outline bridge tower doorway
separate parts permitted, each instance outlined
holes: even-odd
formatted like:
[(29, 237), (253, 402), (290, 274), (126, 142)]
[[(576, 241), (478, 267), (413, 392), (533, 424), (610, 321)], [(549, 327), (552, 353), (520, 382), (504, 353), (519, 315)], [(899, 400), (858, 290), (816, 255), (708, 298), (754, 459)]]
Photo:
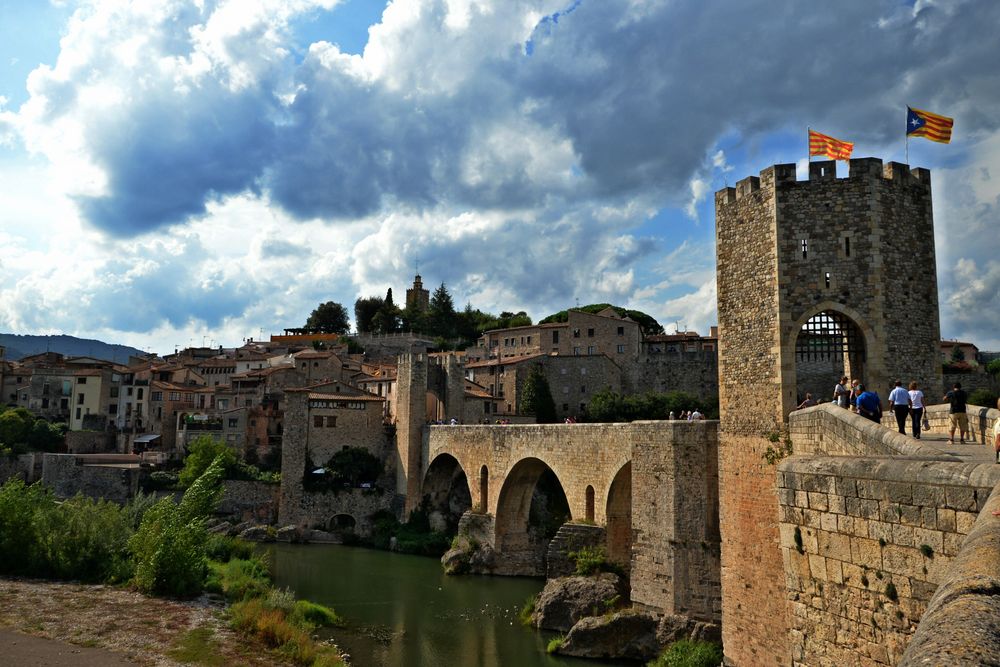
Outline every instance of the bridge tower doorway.
[(571, 518), (567, 496), (558, 478), (548, 465), (536, 458), (527, 458), (518, 462), (506, 476), (498, 497), (495, 518), (495, 549), (506, 561), (515, 563), (519, 574), (531, 576), (545, 575), (546, 570), (545, 554), (549, 543), (561, 526)]
[(800, 327), (794, 345), (795, 381), (796, 392), (795, 405), (800, 404), (809, 393), (817, 403), (832, 400), (834, 386), (842, 376), (865, 381), (866, 348), (863, 334), (859, 326), (844, 313), (829, 308), (812, 316)]

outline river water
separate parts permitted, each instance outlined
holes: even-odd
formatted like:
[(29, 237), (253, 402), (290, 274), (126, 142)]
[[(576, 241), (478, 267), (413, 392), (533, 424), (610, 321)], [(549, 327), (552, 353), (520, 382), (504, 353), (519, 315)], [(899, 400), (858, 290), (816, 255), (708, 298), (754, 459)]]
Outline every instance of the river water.
[(382, 665), (394, 667), (583, 667), (614, 664), (588, 660), (572, 660), (546, 655), (545, 647), (552, 634), (544, 635), (521, 625), (516, 617), (527, 598), (538, 593), (544, 584), (540, 579), (476, 576), (445, 576), (437, 559), (346, 546), (275, 544), (269, 548), (275, 585), (292, 589), (297, 596), (331, 606), (350, 623), (347, 629), (333, 631), (333, 639), (351, 656), (352, 664), (362, 667)]

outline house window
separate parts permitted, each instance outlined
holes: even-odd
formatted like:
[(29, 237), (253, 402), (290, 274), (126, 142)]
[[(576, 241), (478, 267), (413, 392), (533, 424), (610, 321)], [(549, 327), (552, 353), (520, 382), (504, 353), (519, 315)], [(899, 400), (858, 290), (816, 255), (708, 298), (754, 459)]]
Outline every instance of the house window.
[(323, 427), (324, 420), (323, 416), (319, 415), (315, 415), (313, 423), (314, 427), (318, 428)]
[(581, 385), (580, 389), (580, 393), (586, 393), (586, 385)]
[(326, 419), (326, 426), (329, 427), (336, 427), (337, 417), (335, 416), (327, 416)]
[[(110, 389), (110, 397), (113, 398), (117, 398), (119, 395), (119, 387), (113, 385)], [(47, 389), (47, 384), (46, 387)]]
[(77, 407), (75, 413), (75, 417), (78, 421), (81, 417), (81, 408)]
[(133, 395), (133, 388), (131, 387), (127, 387), (126, 390), (126, 396), (130, 396), (129, 397)]
[(595, 346), (588, 346), (587, 353), (589, 355), (594, 355), (596, 351)]
[(237, 428), (238, 426), (238, 418), (229, 418), (227, 424), (228, 422), (228, 428), (233, 429)]
[(169, 392), (168, 397), (170, 401), (179, 401), (181, 396), (179, 392)]
[(567, 412), (569, 411), (569, 407), (568, 403), (563, 403), (562, 406), (562, 410), (563, 412)]
[(143, 388), (138, 388), (137, 391), (137, 399), (142, 401), (143, 397)]
[(159, 402), (163, 400), (162, 396), (162, 392), (157, 391), (153, 391), (151, 395), (152, 401), (157, 402)]
[(617, 335), (619, 336), (623, 336), (624, 334), (624, 328), (623, 326), (619, 326), (618, 328), (617, 326)]
[(617, 346), (617, 353), (621, 354), (625, 352), (625, 346), (621, 344), (620, 344), (618, 345)]
[(46, 410), (49, 406), (49, 399), (47, 398), (43, 398), (42, 401), (42, 408)]
[(79, 377), (81, 378), (77, 378), (77, 383), (80, 384), (86, 384), (87, 378), (85, 377)]
[(85, 395), (82, 393), (78, 393), (77, 398), (77, 402), (78, 406), (83, 404), (85, 399)]
[(558, 344), (559, 342), (559, 332), (558, 330), (554, 330), (553, 332), (552, 330), (552, 343), (554, 344)]
[(590, 337), (594, 337), (595, 333), (595, 330), (592, 328), (588, 328), (587, 332), (587, 336)]
[(527, 344), (530, 345), (531, 345), (531, 335), (527, 336)]
[(575, 338), (579, 338), (580, 336), (580, 329), (575, 327), (572, 331), (574, 339)]
[(577, 346), (573, 348), (573, 353), (575, 356), (579, 356), (581, 351), (581, 348)]
[(117, 414), (117, 407), (118, 407), (116, 403), (110, 403), (108, 409), (109, 415), (113, 415)]

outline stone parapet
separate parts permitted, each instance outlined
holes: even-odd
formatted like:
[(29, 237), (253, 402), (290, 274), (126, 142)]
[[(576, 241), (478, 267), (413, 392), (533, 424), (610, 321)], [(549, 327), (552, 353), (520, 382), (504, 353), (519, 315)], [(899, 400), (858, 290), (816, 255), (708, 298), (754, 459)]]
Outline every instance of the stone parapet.
[(922, 619), (900, 662), (905, 667), (948, 665), (969, 667), (1000, 664), (1000, 516), (1000, 485), (997, 485), (985, 503), (983, 509), (930, 601)]
[(1000, 477), (1000, 466), (879, 457), (793, 456), (778, 465), (779, 530), (791, 630), (793, 663), (799, 665), (829, 663), (896, 665), (938, 585), (946, 578), (965, 538)]

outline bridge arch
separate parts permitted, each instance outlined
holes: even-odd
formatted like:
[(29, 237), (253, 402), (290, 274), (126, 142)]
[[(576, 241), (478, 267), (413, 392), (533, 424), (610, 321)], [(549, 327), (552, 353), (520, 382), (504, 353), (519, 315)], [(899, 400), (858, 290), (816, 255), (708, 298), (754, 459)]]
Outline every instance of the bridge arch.
[(622, 466), (611, 481), (607, 492), (606, 525), (607, 556), (609, 560), (627, 568), (631, 560), (632, 534), (632, 465), (630, 460)]
[(348, 513), (338, 513), (329, 518), (326, 526), (328, 531), (338, 533), (354, 532), (357, 528), (358, 524), (357, 519), (352, 515)]
[(538, 458), (528, 457), (518, 461), (507, 473), (497, 499), (495, 518), (495, 548), (499, 553), (524, 560), (536, 569), (538, 573), (544, 572), (544, 554), (549, 542), (560, 526), (571, 518), (570, 507), (564, 487), (550, 466)]
[(472, 508), (472, 498), (470, 484), (463, 467), (455, 457), (447, 453), (441, 453), (432, 460), (425, 473), (422, 487), (423, 493), (423, 502), (428, 512), (428, 516), (432, 529), (450, 534), (457, 532), (458, 521), (463, 513)]

